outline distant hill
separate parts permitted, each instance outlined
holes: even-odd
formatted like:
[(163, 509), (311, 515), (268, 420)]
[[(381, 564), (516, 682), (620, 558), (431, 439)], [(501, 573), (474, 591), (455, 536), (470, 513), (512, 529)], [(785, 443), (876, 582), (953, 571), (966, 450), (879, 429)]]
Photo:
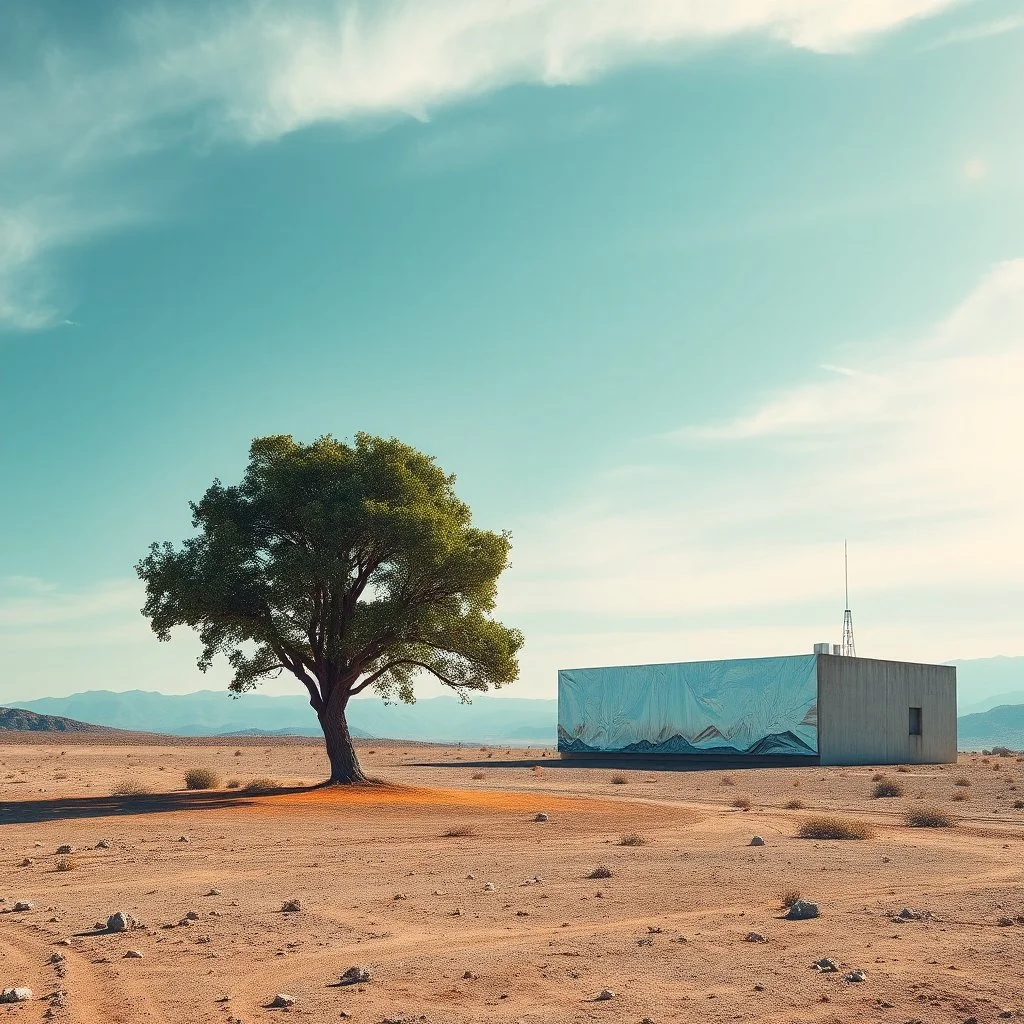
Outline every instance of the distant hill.
[(1024, 704), (1024, 657), (999, 657), (948, 662), (957, 667), (957, 695), (958, 713), (962, 715), (989, 710), (1000, 705)]
[(977, 750), (990, 748), (994, 745), (1006, 746), (1016, 750), (1024, 750), (1024, 704), (998, 706), (984, 712), (967, 715), (958, 719), (958, 748), (962, 750)]
[[(135, 689), (127, 692), (96, 691), (18, 702), (12, 705), (39, 713), (72, 717), (130, 731), (158, 731), (174, 735), (211, 736), (231, 734), (320, 735), (319, 726), (306, 698), (299, 695), (275, 696), (251, 692), (236, 698), (224, 691), (201, 691), (180, 695), (168, 695)], [(479, 696), (466, 705), (452, 695), (419, 700), (413, 705), (387, 705), (378, 698), (355, 698), (348, 706), (349, 727), (356, 738), (380, 737), (426, 741), (554, 744), (557, 701)]]
[(40, 714), (17, 708), (0, 707), (0, 731), (84, 733), (108, 733), (114, 730), (65, 717)]

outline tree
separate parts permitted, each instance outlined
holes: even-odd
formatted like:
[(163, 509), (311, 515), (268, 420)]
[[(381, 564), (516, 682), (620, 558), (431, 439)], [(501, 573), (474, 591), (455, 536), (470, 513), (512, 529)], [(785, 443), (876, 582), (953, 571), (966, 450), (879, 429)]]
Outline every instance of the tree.
[(232, 487), (215, 480), (198, 503), (191, 503), (195, 535), (178, 546), (155, 543), (135, 568), (146, 586), (145, 614), (159, 640), (168, 641), (172, 628), (183, 624), (197, 629), (203, 646), (197, 665), (205, 672), (218, 654), (226, 655), (234, 673), (228, 689), (239, 695), (271, 676), (290, 671), (305, 687), (324, 733), (333, 784), (364, 781), (345, 718), (349, 699), (371, 687), (387, 700), (414, 702), (414, 677), (427, 672), (462, 696), (515, 681), (523, 636), (492, 618), (498, 577), (508, 564), (511, 536), (473, 528), (470, 510), (454, 493), (454, 480), (429, 457), (399, 441), (359, 433), (351, 445), (326, 435), (305, 446), (286, 434), (254, 439), (243, 481)]

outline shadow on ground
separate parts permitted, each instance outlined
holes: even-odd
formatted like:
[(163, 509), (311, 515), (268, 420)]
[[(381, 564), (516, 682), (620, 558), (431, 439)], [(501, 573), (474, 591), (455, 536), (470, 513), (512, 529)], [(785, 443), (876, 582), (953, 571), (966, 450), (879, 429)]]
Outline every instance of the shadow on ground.
[(229, 791), (188, 791), (130, 796), (111, 796), (55, 798), (0, 803), (0, 825), (36, 823), (54, 820), (93, 818), (124, 815), (138, 815), (178, 811), (196, 812), (244, 806), (258, 796), (309, 792), (313, 787), (292, 787), (254, 794), (247, 794)]
[(785, 755), (756, 757), (700, 756), (681, 755), (673, 757), (631, 756), (627, 754), (610, 754), (605, 756), (595, 755), (569, 759), (554, 758), (502, 760), (496, 758), (426, 762), (406, 762), (409, 767), (438, 768), (531, 768), (539, 766), (546, 770), (593, 768), (641, 771), (676, 771), (738, 770), (759, 768), (812, 767), (819, 765), (816, 757)]

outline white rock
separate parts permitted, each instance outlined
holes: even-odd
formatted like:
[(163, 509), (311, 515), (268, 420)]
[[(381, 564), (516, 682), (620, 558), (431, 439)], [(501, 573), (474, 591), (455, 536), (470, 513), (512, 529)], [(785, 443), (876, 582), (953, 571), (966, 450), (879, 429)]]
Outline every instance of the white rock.
[(0, 1003), (11, 1003), (26, 1002), (32, 1000), (33, 996), (33, 990), (27, 987), (12, 987), (3, 989), (0, 993)]
[(294, 996), (284, 993), (277, 993), (270, 1002), (270, 1007), (281, 1008), (290, 1007), (294, 1005), (296, 1001)]
[(486, 882), (483, 888), (485, 892), (493, 892), (496, 888), (493, 882)]

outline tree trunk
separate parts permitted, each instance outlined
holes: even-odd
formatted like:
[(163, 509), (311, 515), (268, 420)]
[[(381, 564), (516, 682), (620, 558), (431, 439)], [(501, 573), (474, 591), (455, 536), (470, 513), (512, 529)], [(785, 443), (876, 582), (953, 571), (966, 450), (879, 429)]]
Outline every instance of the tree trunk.
[(326, 707), (318, 717), (325, 736), (326, 748), (331, 768), (329, 783), (334, 784), (350, 784), (366, 782), (367, 780), (360, 767), (352, 742), (346, 719), (345, 709), (344, 705), (340, 707)]

